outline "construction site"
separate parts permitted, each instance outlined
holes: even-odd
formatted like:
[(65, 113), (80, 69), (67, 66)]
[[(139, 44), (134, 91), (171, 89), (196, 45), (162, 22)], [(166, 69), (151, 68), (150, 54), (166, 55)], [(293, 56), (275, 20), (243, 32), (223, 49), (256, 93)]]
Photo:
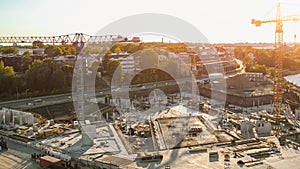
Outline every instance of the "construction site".
[[(13, 101), (0, 102), (0, 160), (5, 162), (4, 168), (84, 168), (110, 169), (129, 168), (133, 169), (146, 168), (171, 169), (194, 168), (226, 169), (235, 168), (266, 169), (295, 169), (300, 166), (300, 87), (286, 82), (283, 77), (283, 23), (289, 21), (299, 21), (300, 17), (296, 15), (288, 16), (282, 16), (280, 2), (276, 7), (276, 18), (262, 20), (252, 19), (250, 23), (259, 26), (268, 23), (276, 23), (274, 50), (276, 54), (274, 72), (271, 77), (268, 73), (245, 71), (246, 67), (241, 60), (233, 56), (233, 50), (215, 45), (210, 45), (203, 43), (191, 43), (187, 52), (159, 53), (159, 60), (175, 55), (172, 60), (180, 60), (180, 64), (176, 66), (180, 78), (168, 76), (166, 80), (156, 80), (160, 77), (151, 77), (153, 81), (138, 83), (152, 72), (158, 72), (158, 68), (153, 68), (148, 72), (139, 71), (135, 83), (114, 84), (114, 77), (100, 77), (108, 84), (99, 89), (91, 86), (95, 85), (95, 80), (87, 84), (86, 79), (96, 76), (88, 68), (90, 54), (83, 55), (84, 45), (91, 44), (116, 42), (125, 46), (134, 43), (151, 46), (156, 43), (143, 43), (139, 37), (125, 37), (112, 35), (104, 36), (91, 36), (81, 33), (50, 37), (16, 37), (0, 38), (0, 43), (51, 43), (55, 44), (66, 43), (74, 45), (76, 50), (76, 61), (71, 83), (72, 89), (71, 93), (20, 99)], [(117, 80), (126, 78), (128, 72), (134, 72), (141, 68), (141, 64), (134, 61), (134, 56), (126, 52), (119, 52), (116, 47), (115, 52), (110, 52), (126, 70)], [(166, 48), (163, 41), (156, 44), (161, 47), (156, 51), (161, 51), (173, 45), (170, 41)], [(58, 63), (64, 64), (66, 60)], [(184, 77), (189, 75), (193, 78)]]
[[(194, 168), (204, 167), (217, 168), (226, 166), (232, 168), (247, 166), (248, 167), (271, 167), (275, 168), (286, 160), (297, 160), (299, 156), (299, 122), (294, 114), (288, 107), (284, 109), (289, 118), (281, 118), (278, 125), (278, 118), (271, 116), (272, 105), (265, 105), (240, 112), (240, 110), (247, 109), (237, 106), (231, 106), (223, 109), (215, 108), (207, 101), (199, 101), (196, 107), (189, 106), (192, 98), (191, 94), (187, 93), (178, 98), (179, 94), (168, 94), (165, 104), (147, 106), (147, 97), (133, 99), (134, 104), (128, 112), (118, 113), (106, 98), (99, 98), (104, 111), (96, 119), (92, 112), (91, 117), (86, 120), (85, 128), (81, 127), (77, 119), (67, 120), (46, 118), (34, 113), (30, 113), (12, 109), (2, 108), (1, 113), (1, 134), (4, 139), (1, 143), (2, 149), (7, 149), (6, 141), (16, 141), (40, 151), (41, 154), (51, 156), (58, 161), (47, 157), (39, 161), (54, 161), (55, 165), (76, 167), (91, 166), (101, 168), (164, 168), (168, 167), (179, 168), (190, 165)], [(204, 97), (200, 97), (196, 100), (210, 100)], [(157, 104), (164, 102), (158, 100)], [(146, 107), (153, 112), (148, 112)], [(56, 109), (60, 108), (56, 105)], [(289, 165), (297, 165), (293, 163)]]

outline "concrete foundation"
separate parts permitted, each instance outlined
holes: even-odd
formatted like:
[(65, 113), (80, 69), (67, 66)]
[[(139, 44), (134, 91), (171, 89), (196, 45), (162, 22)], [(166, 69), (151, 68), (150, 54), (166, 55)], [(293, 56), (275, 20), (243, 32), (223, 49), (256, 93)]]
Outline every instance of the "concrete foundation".
[(253, 128), (253, 124), (249, 121), (245, 121), (241, 123), (241, 132), (242, 136), (246, 139), (253, 138), (254, 136)]
[(258, 120), (257, 122), (256, 120), (256, 124), (255, 128), (257, 135), (261, 137), (270, 136), (271, 134), (272, 127), (271, 123), (263, 120)]
[(34, 122), (34, 118), (33, 114), (27, 112), (23, 112), (23, 111), (6, 108), (2, 108), (2, 110), (0, 110), (0, 125), (13, 125), (11, 126), (18, 125), (27, 125), (32, 126)]
[(94, 145), (94, 141), (93, 141), (96, 136), (97, 136), (96, 130), (96, 126), (94, 125), (93, 125), (86, 124), (81, 126), (82, 130), (82, 145), (85, 146), (92, 146)]

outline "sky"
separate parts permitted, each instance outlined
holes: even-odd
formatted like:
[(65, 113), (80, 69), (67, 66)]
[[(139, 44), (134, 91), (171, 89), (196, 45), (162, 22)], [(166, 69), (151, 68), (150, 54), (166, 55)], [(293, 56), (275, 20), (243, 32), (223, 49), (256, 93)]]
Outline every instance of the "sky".
[[(0, 0), (0, 36), (40, 36), (59, 35), (80, 32), (93, 35), (107, 25), (121, 18), (137, 14), (148, 13), (159, 13), (174, 16), (184, 20), (195, 26), (198, 30), (202, 32), (211, 43), (257, 42), (274, 42), (275, 34), (275, 23), (264, 24), (260, 27), (256, 27), (250, 23), (252, 18), (259, 19), (275, 18), (277, 0), (106, 0), (108, 1), (100, 0)], [(300, 41), (300, 21), (298, 22), (284, 22), (284, 41), (288, 43), (294, 42), (294, 34), (298, 35), (297, 41)], [(281, 1), (282, 16), (300, 14), (300, 2), (296, 0)]]

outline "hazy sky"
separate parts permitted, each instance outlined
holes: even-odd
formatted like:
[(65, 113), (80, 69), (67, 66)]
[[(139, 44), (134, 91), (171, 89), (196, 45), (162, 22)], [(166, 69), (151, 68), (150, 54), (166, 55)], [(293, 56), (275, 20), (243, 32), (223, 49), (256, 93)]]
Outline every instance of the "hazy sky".
[[(274, 42), (275, 23), (264, 24), (260, 28), (250, 24), (252, 18), (260, 19), (263, 18), (275, 18), (276, 6), (278, 1), (274, 0), (109, 0), (105, 1), (101, 0), (0, 0), (0, 36), (37, 35), (58, 35), (79, 32), (87, 33), (92, 35), (102, 28), (106, 25), (123, 17), (135, 14), (148, 13), (159, 13), (171, 15), (178, 17), (192, 24), (202, 32), (208, 39), (211, 43), (220, 42)], [(284, 22), (284, 29), (285, 33), (284, 36), (285, 42), (294, 42), (293, 35), (296, 33), (300, 42), (300, 22)], [(300, 2), (296, 0), (282, 1), (282, 15), (300, 14)]]

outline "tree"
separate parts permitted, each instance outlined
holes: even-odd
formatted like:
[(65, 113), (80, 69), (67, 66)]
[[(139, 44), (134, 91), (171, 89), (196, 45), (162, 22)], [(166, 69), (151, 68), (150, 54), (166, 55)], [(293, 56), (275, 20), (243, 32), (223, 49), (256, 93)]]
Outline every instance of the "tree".
[(108, 76), (111, 78), (112, 82), (112, 83), (116, 84), (120, 84), (123, 80), (124, 78), (124, 74), (121, 63), (119, 62), (121, 61), (115, 60), (110, 60), (107, 64), (107, 69), (108, 67), (107, 72)]
[(267, 67), (264, 65), (257, 64), (253, 66), (253, 70), (254, 72), (263, 73), (263, 75), (266, 75), (267, 71)]
[(13, 67), (9, 66), (5, 66), (3, 62), (4, 61), (0, 61), (0, 74), (4, 76), (14, 76), (15, 74), (14, 69), (13, 71)]
[(29, 68), (31, 65), (33, 60), (31, 56), (30, 57), (30, 53), (31, 52), (27, 51), (23, 53), (23, 56), (21, 62), (21, 68), (24, 73), (27, 69), (29, 69)]
[(235, 60), (234, 61), (234, 68), (237, 68), (235, 69), (240, 68), (240, 64)]
[(62, 69), (64, 76), (64, 85), (68, 87), (71, 87), (72, 83), (72, 79), (74, 70), (74, 67), (71, 65), (64, 65), (62, 68)]
[(32, 46), (35, 46), (39, 48), (43, 48), (44, 46), (43, 42), (39, 41), (34, 41), (32, 44)]
[(63, 54), (63, 53), (62, 49), (58, 46), (49, 46), (45, 48), (44, 53), (47, 54), (48, 57), (53, 57), (58, 56)]
[(234, 56), (237, 58), (242, 59), (244, 57), (244, 53), (242, 47), (236, 47), (234, 50)]
[(131, 84), (134, 85), (144, 83), (156, 82), (161, 81), (171, 80), (174, 78), (167, 72), (159, 69), (153, 68), (148, 68), (150, 69), (145, 69), (140, 72), (132, 79)]
[(60, 66), (55, 63), (52, 58), (47, 58), (42, 61), (38, 60), (33, 61), (31, 68), (26, 71), (25, 78), (27, 88), (34, 90), (41, 91), (52, 91), (55, 89), (62, 89), (64, 86), (64, 74)]
[(42, 62), (37, 60), (36, 59), (33, 63), (31, 68), (26, 71), (25, 77), (27, 88), (31, 89), (31, 91), (37, 90), (40, 91), (46, 91), (47, 89), (48, 83), (50, 80), (50, 71), (48, 67)]
[(14, 90), (15, 87), (13, 83), (13, 79), (15, 75), (15, 73), (13, 69), (13, 67), (9, 66), (5, 66), (3, 62), (1, 60), (0, 63), (0, 93), (5, 93), (9, 92), (10, 93)]
[(174, 60), (173, 58), (171, 59), (167, 59), (164, 64), (163, 66), (162, 64), (162, 66), (166, 72), (170, 73), (170, 72), (174, 73), (172, 74), (175, 75), (176, 78), (179, 72), (178, 71), (178, 64), (175, 58)]
[(6, 47), (2, 49), (2, 53), (5, 54), (17, 54), (20, 52), (14, 47)]
[(244, 70), (248, 71), (251, 71), (253, 64), (253, 62), (251, 58), (247, 55), (247, 57), (246, 55), (243, 59), (243, 65), (247, 68)]
[(298, 56), (300, 56), (300, 47), (297, 47), (295, 50), (295, 54)]
[(25, 56), (30, 56), (31, 55), (30, 51), (25, 51), (22, 56), (24, 57)]
[(124, 47), (124, 51), (129, 52), (127, 53), (132, 53), (136, 52), (140, 50), (140, 48), (139, 44), (133, 43), (127, 43), (126, 47), (125, 45)]
[(108, 68), (107, 65), (110, 60), (110, 58), (112, 53), (109, 49), (106, 54), (104, 56), (102, 60), (103, 69), (105, 72)]
[(103, 50), (103, 49), (101, 45), (87, 44), (86, 46), (82, 51), (83, 55), (86, 56), (87, 56), (91, 54), (99, 54), (104, 51)]
[(244, 53), (243, 51), (244, 55), (248, 55), (249, 53), (254, 51), (254, 50), (251, 46), (247, 46), (244, 51)]
[(289, 57), (284, 57), (282, 60), (283, 64), (283, 68), (291, 70), (299, 70), (300, 65), (300, 61), (297, 59), (296, 59)]
[(68, 48), (68, 52), (69, 51), (71, 55), (76, 55), (76, 47), (75, 46), (71, 46)]
[(53, 65), (52, 71), (54, 72), (51, 72), (51, 83), (50, 90), (59, 89), (63, 89), (65, 87), (64, 84), (65, 80), (64, 79), (64, 73), (57, 65)]
[(109, 76), (112, 77), (115, 71), (120, 64), (120, 61), (116, 60), (112, 60), (108, 61), (106, 68), (107, 66), (107, 70), (106, 71)]
[(88, 65), (89, 70), (90, 70), (94, 72), (96, 72), (98, 70), (98, 66), (100, 62), (98, 59), (93, 59), (95, 60), (90, 61)]
[(121, 47), (117, 47), (114, 49), (114, 53), (121, 53), (123, 51), (119, 48)]
[(271, 78), (275, 77), (275, 72), (276, 74), (275, 68), (271, 67), (273, 68), (268, 68), (268, 72)]
[(264, 49), (258, 49), (254, 51), (255, 60), (258, 64), (262, 64), (267, 66), (268, 67), (276, 66), (275, 65), (275, 56), (277, 54)]
[(143, 68), (156, 67), (158, 64), (158, 54), (152, 49), (148, 49), (144, 50), (139, 53), (140, 55), (140, 66)]
[(62, 49), (63, 55), (75, 55), (76, 53), (76, 47), (75, 46), (65, 45), (61, 47), (63, 48)]
[[(119, 53), (125, 50), (123, 50), (123, 49), (126, 44), (119, 43), (115, 43), (110, 49), (111, 52), (115, 53)], [(120, 49), (117, 49), (118, 48)]]
[[(184, 52), (188, 52), (188, 48), (186, 44), (182, 43), (169, 43), (167, 46), (166, 50), (170, 52), (179, 53)], [(164, 46), (164, 44), (157, 44), (160, 45)]]

